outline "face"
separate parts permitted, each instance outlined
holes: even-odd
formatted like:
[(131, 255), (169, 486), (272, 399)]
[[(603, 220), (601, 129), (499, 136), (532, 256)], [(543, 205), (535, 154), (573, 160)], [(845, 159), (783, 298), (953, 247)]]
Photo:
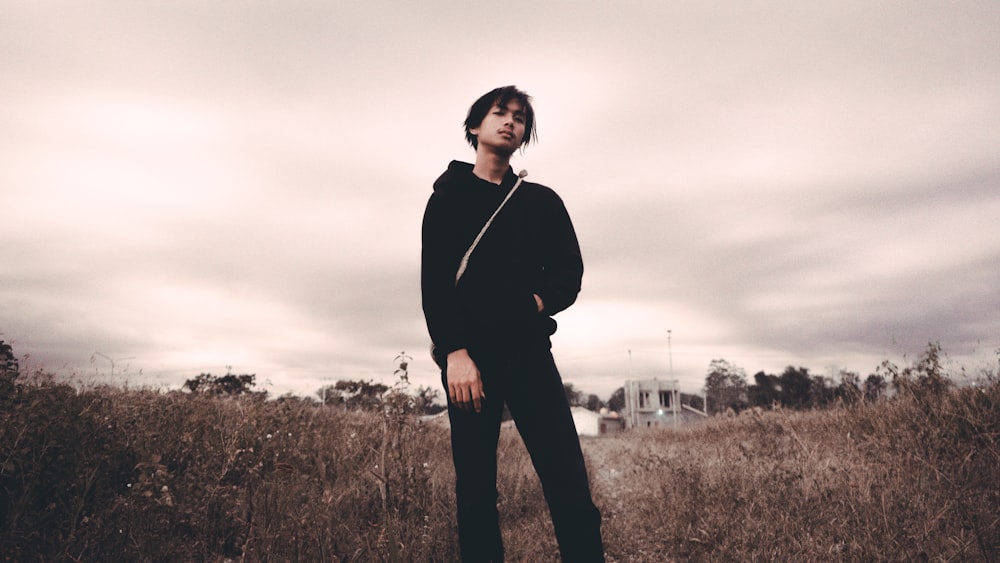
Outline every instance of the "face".
[(477, 136), (478, 146), (506, 153), (511, 154), (520, 146), (525, 132), (525, 113), (521, 104), (517, 100), (509, 102), (505, 108), (495, 104), (483, 119), (479, 127), (470, 129), (471, 133)]

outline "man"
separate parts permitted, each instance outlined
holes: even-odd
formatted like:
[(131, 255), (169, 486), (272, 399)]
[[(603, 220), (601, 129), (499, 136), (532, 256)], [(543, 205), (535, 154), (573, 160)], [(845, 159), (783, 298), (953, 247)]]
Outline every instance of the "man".
[[(573, 304), (580, 290), (583, 266), (575, 231), (561, 199), (548, 187), (520, 180), (510, 167), (511, 155), (534, 137), (534, 112), (527, 94), (510, 85), (487, 93), (471, 106), (465, 123), (466, 137), (476, 152), (475, 164), (453, 161), (435, 183), (424, 214), (421, 282), (425, 317), (447, 394), (456, 485), (460, 550), (464, 561), (502, 561), (504, 556), (497, 506), (497, 447), (503, 405), (507, 405), (529, 453), (548, 502), (560, 551), (564, 561), (604, 561), (599, 512), (592, 502), (585, 463), (559, 373), (552, 358), (550, 337), (557, 327), (551, 316)], [(472, 246), (466, 267), (461, 264)], [(517, 190), (503, 203), (516, 184)]]

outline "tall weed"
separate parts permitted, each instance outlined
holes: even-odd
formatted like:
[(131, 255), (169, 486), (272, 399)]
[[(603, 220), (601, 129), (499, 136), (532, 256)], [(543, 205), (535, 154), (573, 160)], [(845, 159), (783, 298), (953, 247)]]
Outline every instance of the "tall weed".
[[(351, 412), (291, 397), (267, 402), (255, 396), (224, 399), (177, 392), (167, 393), (104, 387), (81, 390), (41, 380), (0, 396), (0, 561), (457, 561), (452, 469), (447, 428), (434, 422), (419, 423), (395, 397), (379, 412)], [(992, 380), (981, 386), (902, 394), (897, 399), (808, 412), (767, 411), (714, 420), (677, 430), (643, 431), (583, 440), (596, 502), (603, 512), (605, 540), (609, 561), (820, 560), (996, 560), (1000, 545), (1000, 384)], [(498, 450), (500, 510), (508, 556), (511, 561), (555, 561), (558, 557), (548, 512), (530, 461), (516, 431), (504, 429)]]

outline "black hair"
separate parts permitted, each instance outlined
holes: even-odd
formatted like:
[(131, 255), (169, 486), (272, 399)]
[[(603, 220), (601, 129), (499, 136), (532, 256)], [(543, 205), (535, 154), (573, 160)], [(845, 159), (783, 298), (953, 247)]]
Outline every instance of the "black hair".
[(522, 107), (525, 114), (525, 127), (524, 136), (521, 143), (522, 147), (532, 141), (537, 142), (537, 134), (534, 127), (534, 111), (528, 94), (516, 88), (516, 86), (511, 85), (494, 89), (480, 97), (471, 107), (464, 123), (466, 139), (473, 148), (477, 148), (478, 142), (477, 136), (471, 133), (471, 129), (478, 128), (489, 111), (496, 105), (503, 108), (512, 101), (517, 101)]

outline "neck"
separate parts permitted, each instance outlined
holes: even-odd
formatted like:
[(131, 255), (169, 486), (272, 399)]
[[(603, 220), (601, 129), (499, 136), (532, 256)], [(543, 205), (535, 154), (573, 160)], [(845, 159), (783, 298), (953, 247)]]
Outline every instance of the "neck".
[(477, 177), (498, 185), (501, 183), (509, 168), (511, 155), (498, 154), (494, 152), (484, 149), (483, 145), (479, 145), (477, 152), (476, 161), (474, 165), (473, 172)]

